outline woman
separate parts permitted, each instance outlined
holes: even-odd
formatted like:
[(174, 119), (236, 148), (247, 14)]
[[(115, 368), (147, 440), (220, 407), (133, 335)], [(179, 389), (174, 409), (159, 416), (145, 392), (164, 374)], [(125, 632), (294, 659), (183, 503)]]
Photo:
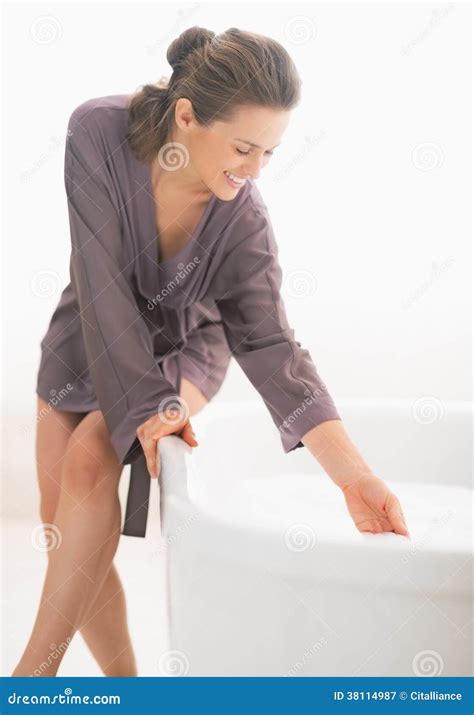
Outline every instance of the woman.
[[(133, 476), (123, 533), (143, 536), (150, 479), (158, 476), (157, 445), (161, 437), (175, 432), (193, 447), (197, 445), (190, 420), (220, 389), (232, 354), (262, 398), (279, 432), (285, 453), (305, 445), (340, 488), (359, 531), (408, 533), (398, 499), (371, 471), (346, 434), (336, 408), (308, 353), (293, 336), (280, 295), (282, 273), (268, 211), (254, 182), (280, 142), (300, 95), (300, 81), (291, 58), (281, 45), (268, 38), (232, 28), (219, 35), (195, 26), (184, 32), (168, 49), (167, 57), (174, 71), (169, 81), (145, 86), (133, 96), (119, 95), (87, 100), (74, 110), (69, 121), (65, 160), (65, 181), (71, 233), (71, 282), (64, 291), (43, 340), (38, 380), (37, 458), (43, 523), (61, 534), (61, 548), (51, 549), (42, 598), (31, 637), (13, 675), (55, 675), (71, 637), (79, 629), (106, 676), (138, 674), (127, 625), (124, 593), (113, 560), (120, 535), (121, 516), (117, 488), (123, 465), (131, 463)], [(50, 658), (50, 644), (64, 644), (58, 657)], [(52, 410), (47, 403), (52, 391), (61, 398)]]

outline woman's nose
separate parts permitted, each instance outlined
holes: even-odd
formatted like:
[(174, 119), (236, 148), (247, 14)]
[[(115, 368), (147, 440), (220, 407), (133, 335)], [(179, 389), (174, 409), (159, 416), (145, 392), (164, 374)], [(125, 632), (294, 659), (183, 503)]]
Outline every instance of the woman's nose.
[(255, 156), (248, 160), (246, 163), (245, 169), (242, 175), (246, 177), (248, 176), (254, 180), (259, 179), (260, 172), (262, 167), (263, 157)]

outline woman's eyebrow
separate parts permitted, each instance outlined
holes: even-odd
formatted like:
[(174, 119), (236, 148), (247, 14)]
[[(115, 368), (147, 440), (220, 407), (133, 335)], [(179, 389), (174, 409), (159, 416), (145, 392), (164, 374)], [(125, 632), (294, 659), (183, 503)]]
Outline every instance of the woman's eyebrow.
[[(239, 141), (247, 144), (253, 147), (261, 149), (262, 147), (257, 144), (254, 143), (247, 140), (242, 139), (238, 138), (233, 139), (236, 141)], [(271, 151), (280, 145), (280, 143), (274, 146), (270, 151)]]

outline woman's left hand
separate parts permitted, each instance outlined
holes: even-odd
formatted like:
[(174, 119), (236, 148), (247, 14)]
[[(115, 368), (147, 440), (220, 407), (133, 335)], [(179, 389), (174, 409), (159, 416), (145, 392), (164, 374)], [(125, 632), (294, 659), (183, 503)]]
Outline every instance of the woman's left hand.
[(389, 489), (383, 480), (373, 475), (360, 477), (342, 488), (348, 510), (358, 530), (362, 532), (380, 533), (385, 532), (393, 532), (410, 537), (401, 507), (398, 499)]

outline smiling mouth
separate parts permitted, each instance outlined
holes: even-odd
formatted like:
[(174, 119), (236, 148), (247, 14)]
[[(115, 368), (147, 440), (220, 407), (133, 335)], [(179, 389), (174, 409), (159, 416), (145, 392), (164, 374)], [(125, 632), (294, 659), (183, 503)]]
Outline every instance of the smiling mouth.
[(230, 172), (225, 171), (223, 172), (226, 177), (233, 186), (241, 186), (245, 183), (246, 179), (242, 178), (230, 173)]

